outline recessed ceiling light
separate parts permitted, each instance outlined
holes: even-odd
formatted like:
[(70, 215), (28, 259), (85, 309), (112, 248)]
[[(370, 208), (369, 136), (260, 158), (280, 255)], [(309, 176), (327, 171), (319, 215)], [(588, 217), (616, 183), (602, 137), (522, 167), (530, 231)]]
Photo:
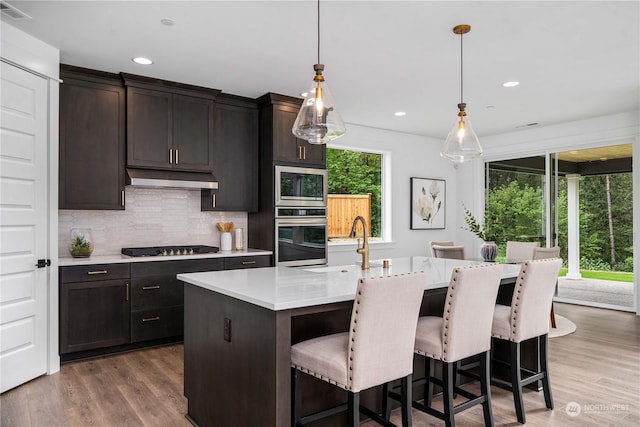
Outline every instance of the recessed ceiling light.
[(405, 116), (407, 113), (403, 111), (398, 111), (393, 114), (396, 116)]
[(503, 82), (503, 87), (507, 87), (508, 88), (517, 86), (521, 83), (520, 82), (514, 81), (509, 81), (504, 83)]
[(161, 24), (165, 25), (166, 26), (172, 26), (174, 25), (174, 21), (170, 19), (165, 18), (160, 20)]
[(149, 65), (153, 64), (153, 61), (147, 58), (143, 57), (136, 57), (132, 59), (132, 61), (138, 64), (145, 65)]

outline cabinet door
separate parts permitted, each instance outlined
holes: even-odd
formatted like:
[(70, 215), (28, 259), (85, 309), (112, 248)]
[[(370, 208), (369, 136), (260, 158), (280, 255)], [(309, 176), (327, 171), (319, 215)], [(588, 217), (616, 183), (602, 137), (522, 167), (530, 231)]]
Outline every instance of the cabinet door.
[(171, 169), (174, 161), (172, 142), (173, 128), (173, 103), (172, 94), (163, 92), (134, 87), (127, 87), (127, 166), (160, 169)]
[(258, 205), (258, 114), (257, 109), (221, 104), (217, 104), (215, 108), (214, 137), (214, 175), (218, 178), (219, 186), (218, 190), (202, 190), (201, 210), (205, 211), (214, 210), (237, 211), (257, 211)]
[(213, 152), (214, 144), (214, 102), (208, 99), (179, 95), (173, 95), (173, 160), (174, 168), (189, 171), (204, 171), (211, 172), (213, 168), (214, 156)]
[(115, 82), (111, 84), (92, 81), (85, 81), (76, 77), (69, 77), (62, 72), (64, 83), (60, 86), (59, 203), (59, 209), (124, 210), (125, 160), (125, 92), (123, 87)]
[(294, 106), (283, 106), (279, 105), (274, 107), (274, 161), (280, 162), (284, 162), (325, 167), (326, 163), (325, 155), (326, 149), (326, 145), (315, 145), (298, 138), (292, 133), (292, 128), (298, 113), (298, 108)]
[(71, 283), (62, 283), (60, 287), (60, 354), (130, 343), (129, 314), (129, 289), (128, 280), (124, 279), (113, 280)]
[(292, 106), (279, 106), (274, 106), (274, 133), (273, 137), (274, 151), (274, 161), (299, 163), (302, 159), (302, 150), (298, 140), (292, 132), (292, 128), (298, 113), (298, 109)]

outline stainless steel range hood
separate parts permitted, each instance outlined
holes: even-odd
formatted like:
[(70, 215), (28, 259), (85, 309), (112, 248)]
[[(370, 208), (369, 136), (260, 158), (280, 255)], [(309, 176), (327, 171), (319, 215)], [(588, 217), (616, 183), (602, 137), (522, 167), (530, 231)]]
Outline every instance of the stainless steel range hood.
[(127, 173), (126, 184), (139, 187), (158, 188), (173, 188), (196, 189), (218, 189), (218, 182), (214, 175), (209, 173), (203, 173), (176, 171), (165, 171), (127, 168)]

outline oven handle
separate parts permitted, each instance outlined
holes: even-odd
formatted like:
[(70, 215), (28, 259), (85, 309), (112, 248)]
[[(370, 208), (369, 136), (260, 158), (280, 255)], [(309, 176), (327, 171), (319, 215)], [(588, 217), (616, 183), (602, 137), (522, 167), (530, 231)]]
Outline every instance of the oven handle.
[(287, 226), (308, 225), (314, 225), (327, 226), (327, 218), (315, 218), (299, 218), (291, 219), (293, 218), (283, 219), (276, 219), (276, 226)]

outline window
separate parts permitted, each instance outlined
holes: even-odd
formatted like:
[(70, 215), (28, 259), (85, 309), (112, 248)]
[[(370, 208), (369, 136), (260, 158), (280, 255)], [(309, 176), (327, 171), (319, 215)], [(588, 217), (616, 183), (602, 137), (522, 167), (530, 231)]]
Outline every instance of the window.
[(328, 237), (330, 242), (338, 242), (351, 241), (349, 234), (354, 218), (359, 215), (364, 217), (369, 225), (369, 234), (372, 239), (383, 240), (382, 200), (383, 188), (382, 172), (384, 160), (382, 154), (347, 149), (333, 148), (327, 148), (328, 190), (329, 195), (328, 206)]

